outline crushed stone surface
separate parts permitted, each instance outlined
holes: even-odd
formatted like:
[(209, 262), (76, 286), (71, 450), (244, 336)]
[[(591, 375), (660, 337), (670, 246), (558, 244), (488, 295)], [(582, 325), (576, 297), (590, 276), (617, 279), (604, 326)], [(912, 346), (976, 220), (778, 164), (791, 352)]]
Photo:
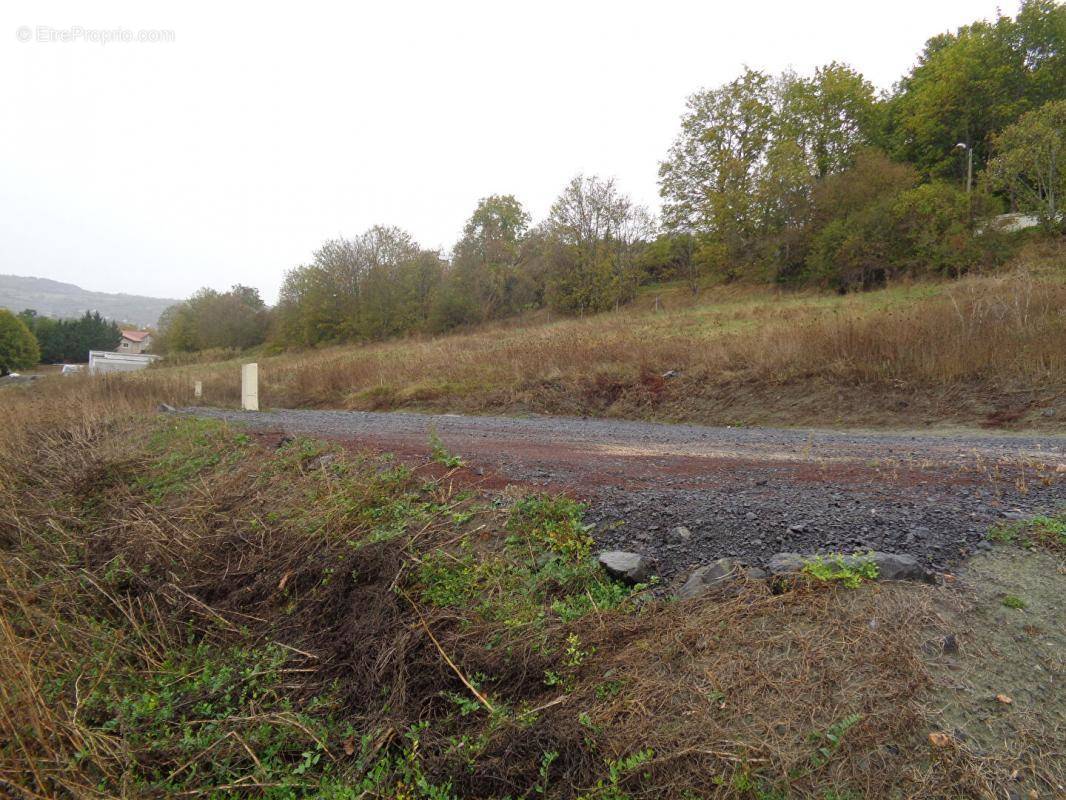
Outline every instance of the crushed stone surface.
[(511, 483), (569, 493), (589, 503), (586, 519), (603, 549), (634, 550), (655, 560), (657, 574), (674, 581), (700, 565), (728, 556), (759, 567), (776, 552), (818, 553), (874, 550), (912, 554), (930, 568), (945, 572), (970, 555), (992, 549), (984, 536), (995, 523), (1051, 512), (1066, 505), (1066, 437), (972, 432), (879, 432), (754, 428), (722, 428), (613, 420), (544, 417), (520, 418), (308, 410), (254, 412), (190, 407), (178, 413), (228, 420), (262, 432), (321, 437), (414, 459), (428, 456), (430, 432), (434, 430), (448, 450), (463, 457), (467, 477), (490, 491)]

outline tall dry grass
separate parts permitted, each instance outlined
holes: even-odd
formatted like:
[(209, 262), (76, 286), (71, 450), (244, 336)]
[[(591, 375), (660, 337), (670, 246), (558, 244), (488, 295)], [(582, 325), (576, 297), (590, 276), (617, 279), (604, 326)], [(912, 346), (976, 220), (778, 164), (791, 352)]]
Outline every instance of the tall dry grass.
[[(972, 419), (1014, 392), (1047, 390), (1066, 385), (1066, 285), (1061, 274), (1021, 267), (1003, 275), (970, 277), (953, 283), (907, 287), (845, 297), (746, 290), (661, 312), (647, 306), (581, 319), (527, 320), (449, 336), (289, 353), (260, 359), (260, 403), (276, 407), (331, 407), (365, 409), (418, 408), (472, 412), (532, 412), (654, 417), (712, 423), (736, 420), (802, 422), (865, 421), (902, 402), (899, 423), (927, 398), (923, 411), (946, 418)], [(238, 361), (156, 369), (144, 380), (167, 380), (182, 388), (203, 380), (206, 403), (234, 404), (239, 401)], [(665, 382), (658, 377), (670, 371), (678, 375)]]

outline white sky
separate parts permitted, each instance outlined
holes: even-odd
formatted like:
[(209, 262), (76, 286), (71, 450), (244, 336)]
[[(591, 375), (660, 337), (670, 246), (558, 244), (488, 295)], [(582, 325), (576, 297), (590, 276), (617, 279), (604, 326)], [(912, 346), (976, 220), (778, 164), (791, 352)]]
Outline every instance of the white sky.
[[(513, 192), (537, 220), (575, 172), (616, 177), (624, 191), (657, 210), (657, 166), (675, 135), (687, 94), (732, 79), (745, 64), (775, 72), (791, 67), (803, 73), (834, 59), (849, 63), (886, 89), (911, 65), (928, 36), (1015, 7), (1001, 0), (953, 0), (730, 2), (507, 2), (128, 2), (53, 2), (6, 0), (0, 6), (0, 273), (51, 277), (94, 290), (183, 297), (205, 284), (220, 289), (237, 282), (255, 286), (273, 303), (285, 269), (305, 261), (326, 237), (357, 234), (374, 223), (401, 225), (425, 246), (449, 249), (480, 196)], [(173, 43), (36, 41), (36, 27), (174, 31)], [(32, 29), (31, 42), (18, 41), (21, 26)]]

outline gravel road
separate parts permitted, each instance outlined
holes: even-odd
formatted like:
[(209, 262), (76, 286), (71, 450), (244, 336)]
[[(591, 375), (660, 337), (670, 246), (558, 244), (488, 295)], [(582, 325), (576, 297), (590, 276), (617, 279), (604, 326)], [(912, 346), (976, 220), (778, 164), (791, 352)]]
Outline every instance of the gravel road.
[(313, 435), (409, 457), (425, 457), (430, 429), (435, 429), (448, 450), (464, 457), (471, 477), (491, 490), (513, 483), (565, 490), (589, 503), (588, 519), (601, 546), (639, 551), (657, 559), (660, 574), (669, 579), (716, 558), (730, 556), (757, 566), (780, 550), (805, 553), (872, 549), (913, 554), (933, 569), (947, 570), (970, 553), (990, 547), (983, 537), (995, 522), (1050, 512), (1066, 505), (1066, 437), (972, 433), (883, 433), (780, 429), (724, 428), (568, 418), (514, 418), (333, 411), (281, 410), (256, 413), (191, 407), (181, 412), (242, 423), (261, 432)]

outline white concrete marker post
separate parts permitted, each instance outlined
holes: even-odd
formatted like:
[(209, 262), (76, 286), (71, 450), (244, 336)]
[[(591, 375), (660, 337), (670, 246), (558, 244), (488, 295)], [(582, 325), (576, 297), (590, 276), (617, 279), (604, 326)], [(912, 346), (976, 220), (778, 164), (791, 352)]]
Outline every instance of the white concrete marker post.
[(257, 363), (242, 364), (242, 409), (250, 411), (259, 411), (258, 398), (258, 370)]
[(202, 381), (194, 381), (194, 398), (198, 399), (202, 398)]

